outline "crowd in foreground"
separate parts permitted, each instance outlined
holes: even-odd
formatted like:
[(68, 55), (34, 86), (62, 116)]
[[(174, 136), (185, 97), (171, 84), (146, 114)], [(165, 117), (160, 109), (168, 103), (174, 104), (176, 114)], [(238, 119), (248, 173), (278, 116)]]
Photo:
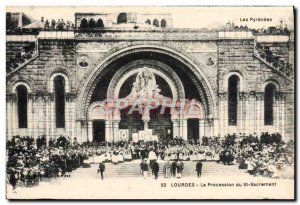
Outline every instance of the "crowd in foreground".
[(51, 178), (69, 176), (71, 172), (79, 167), (89, 167), (91, 163), (111, 163), (116, 164), (126, 162), (124, 161), (138, 160), (149, 165), (149, 169), (153, 170), (153, 162), (162, 161), (172, 164), (173, 162), (196, 161), (214, 161), (227, 165), (238, 165), (239, 169), (244, 169), (252, 175), (256, 176), (289, 178), (293, 178), (293, 171), (289, 174), (286, 170), (293, 170), (294, 160), (294, 145), (293, 141), (285, 142), (281, 140), (280, 134), (276, 134), (262, 133), (261, 136), (238, 134), (228, 135), (224, 138), (216, 137), (204, 137), (200, 140), (193, 140), (185, 141), (181, 138), (177, 137), (167, 142), (123, 142), (107, 143), (86, 142), (79, 144), (76, 139), (72, 140), (62, 136), (56, 139), (50, 138), (47, 145), (45, 135), (37, 138), (16, 136), (7, 142), (7, 165), (8, 181), (14, 188), (18, 185), (25, 186), (30, 186), (37, 185), (40, 181), (47, 180)]
[(17, 68), (23, 64), (27, 61), (29, 60), (34, 56), (35, 48), (34, 46), (29, 46), (31, 47), (26, 47), (21, 50), (21, 51), (16, 53), (15, 56), (11, 57), (7, 62), (6, 67), (6, 72), (8, 73), (12, 71)]

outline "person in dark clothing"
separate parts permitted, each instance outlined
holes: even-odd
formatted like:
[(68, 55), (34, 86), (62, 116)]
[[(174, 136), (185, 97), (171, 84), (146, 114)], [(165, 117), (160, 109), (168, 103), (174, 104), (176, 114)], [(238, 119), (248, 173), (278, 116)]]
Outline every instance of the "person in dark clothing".
[(177, 165), (176, 161), (173, 161), (171, 165), (171, 168), (173, 177), (177, 176), (176, 175), (176, 171)]
[(202, 163), (201, 161), (198, 161), (196, 165), (197, 176), (198, 178), (201, 177), (202, 169), (203, 164)]
[(9, 177), (9, 183), (12, 185), (13, 189), (13, 191), (16, 187), (18, 179), (19, 178), (15, 170), (13, 169), (10, 174)]
[(147, 161), (145, 158), (144, 161), (142, 161), (141, 165), (140, 163), (141, 170), (145, 179), (147, 178), (148, 172), (148, 166)]
[(159, 166), (159, 165), (156, 160), (155, 160), (152, 165), (152, 171), (154, 174), (156, 180), (158, 178)]
[(105, 164), (102, 162), (100, 162), (98, 172), (100, 172), (101, 176), (102, 181), (104, 177), (103, 174), (105, 170)]

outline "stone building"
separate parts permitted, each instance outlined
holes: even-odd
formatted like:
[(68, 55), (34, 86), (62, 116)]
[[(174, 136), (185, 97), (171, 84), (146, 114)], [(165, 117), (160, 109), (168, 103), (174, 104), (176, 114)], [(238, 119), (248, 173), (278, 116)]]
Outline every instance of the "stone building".
[[(214, 30), (173, 28), (171, 16), (167, 14), (148, 14), (126, 13), (113, 14), (95, 13), (75, 13), (75, 30), (42, 30), (37, 34), (6, 34), (7, 81), (6, 92), (7, 138), (17, 135), (38, 137), (45, 134), (48, 138), (63, 135), (75, 138), (79, 141), (116, 141), (121, 139), (123, 134), (129, 139), (142, 130), (150, 129), (159, 139), (178, 136), (188, 139), (198, 139), (204, 136), (224, 136), (229, 133), (261, 134), (261, 132), (280, 133), (284, 140), (294, 139), (294, 41), (293, 32), (279, 33), (256, 33), (248, 29), (222, 29)], [(193, 114), (179, 112), (179, 106), (175, 105), (175, 112), (169, 110), (162, 114), (158, 112), (127, 113), (122, 110), (115, 109), (115, 102), (110, 102), (106, 99), (124, 99), (137, 97), (132, 93), (139, 80), (138, 76), (148, 76), (155, 93), (151, 97), (176, 101), (186, 99), (184, 110), (188, 110), (191, 102), (195, 104)], [(20, 51), (24, 55), (31, 54), (17, 65), (8, 68), (9, 64), (18, 61)]]

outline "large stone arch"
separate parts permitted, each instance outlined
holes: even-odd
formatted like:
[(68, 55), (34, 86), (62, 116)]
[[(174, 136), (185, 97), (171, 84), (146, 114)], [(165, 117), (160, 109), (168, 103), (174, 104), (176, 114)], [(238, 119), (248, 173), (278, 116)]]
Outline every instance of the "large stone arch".
[(91, 71), (88, 76), (83, 79), (84, 82), (79, 91), (77, 107), (77, 117), (81, 119), (86, 119), (87, 115), (87, 111), (93, 91), (96, 86), (97, 78), (101, 78), (101, 72), (111, 63), (117, 60), (123, 56), (144, 51), (145, 52), (154, 52), (164, 54), (173, 58), (177, 60), (186, 66), (187, 66), (190, 72), (186, 72), (191, 76), (196, 76), (191, 79), (195, 84), (199, 92), (203, 92), (201, 96), (203, 101), (205, 102), (206, 114), (210, 119), (216, 117), (216, 101), (213, 90), (209, 82), (209, 81), (199, 67), (191, 60), (184, 55), (179, 52), (167, 47), (156, 45), (135, 45), (137, 46), (132, 46), (119, 50), (105, 58), (102, 62)]
[(140, 71), (136, 68), (148, 67), (154, 74), (159, 74), (167, 83), (172, 91), (173, 99), (185, 99), (184, 87), (177, 74), (168, 66), (160, 62), (159, 62), (152, 60), (136, 60), (120, 68), (118, 72), (114, 75), (109, 85), (107, 93), (107, 98), (111, 99), (115, 99), (119, 96), (119, 92), (122, 85), (125, 81), (127, 79), (131, 76), (139, 72)]

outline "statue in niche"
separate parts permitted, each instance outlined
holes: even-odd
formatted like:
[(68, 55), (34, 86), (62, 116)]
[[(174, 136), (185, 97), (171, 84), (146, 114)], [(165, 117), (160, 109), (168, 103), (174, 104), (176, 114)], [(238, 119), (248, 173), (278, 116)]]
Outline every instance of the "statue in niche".
[(141, 69), (137, 75), (135, 82), (133, 84), (132, 90), (129, 96), (127, 97), (134, 98), (156, 98), (162, 96), (159, 94), (161, 90), (159, 89), (157, 84), (156, 83), (155, 77), (154, 74), (147, 68), (145, 67)]
[(206, 66), (213, 66), (215, 64), (213, 60), (212, 61), (212, 57), (209, 57), (206, 63)]

